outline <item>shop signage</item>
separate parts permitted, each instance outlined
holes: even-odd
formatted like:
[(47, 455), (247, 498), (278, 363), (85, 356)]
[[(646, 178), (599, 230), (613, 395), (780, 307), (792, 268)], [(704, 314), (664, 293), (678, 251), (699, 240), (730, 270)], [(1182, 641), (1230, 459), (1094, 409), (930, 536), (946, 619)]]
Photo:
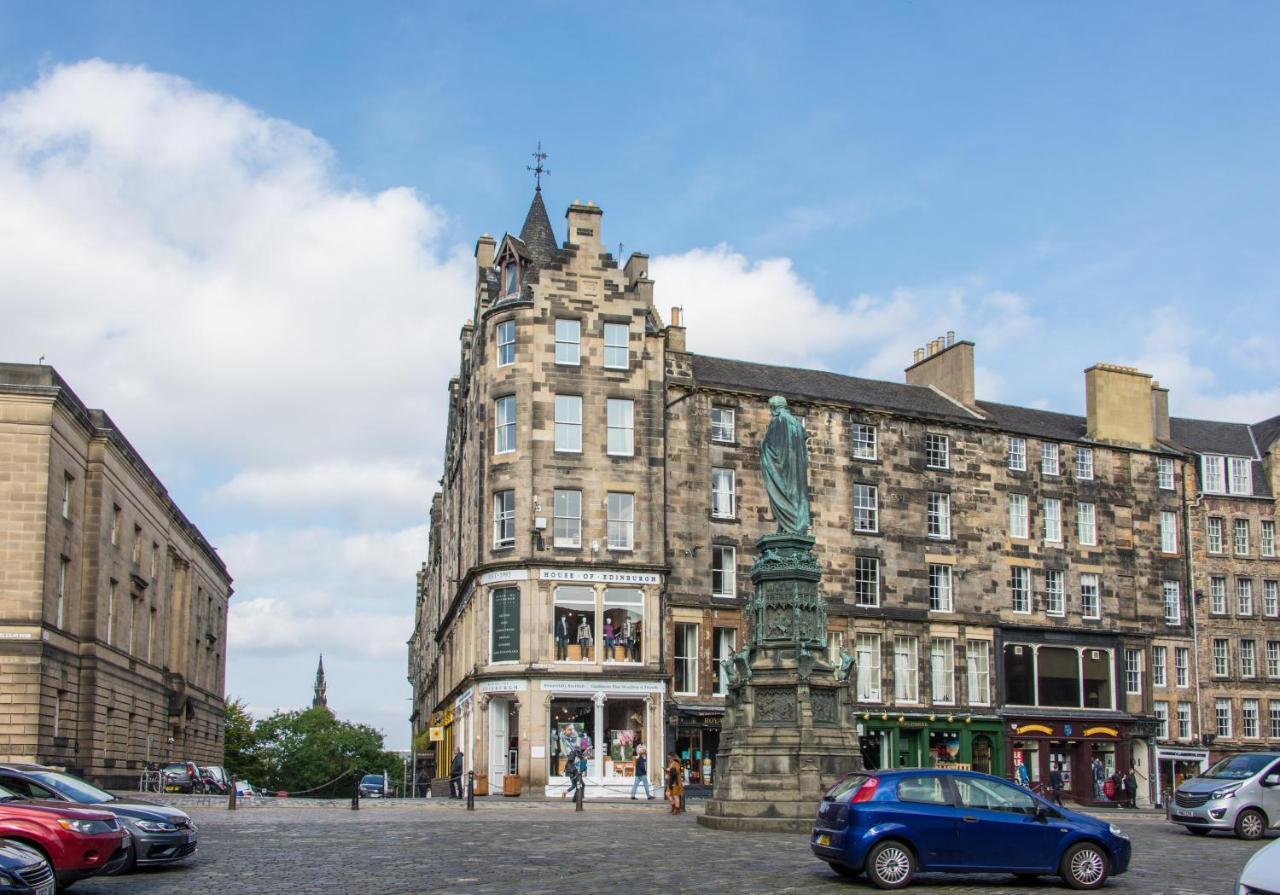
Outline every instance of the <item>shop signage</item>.
[(499, 588), (491, 592), (492, 608), (492, 623), (491, 662), (518, 662), (520, 658), (520, 596), (518, 588)]
[(543, 580), (566, 581), (588, 583), (638, 584), (659, 584), (662, 577), (657, 573), (595, 570), (583, 569), (552, 569), (544, 568), (539, 570), (539, 577)]
[(1084, 736), (1089, 737), (1087, 736), (1107, 735), (1111, 737), (1119, 737), (1119, 731), (1115, 728), (1103, 726), (1094, 726), (1092, 727), (1086, 727), (1083, 731)]
[(1157, 747), (1157, 759), (1167, 760), (1196, 761), (1204, 762), (1208, 760), (1209, 754), (1207, 750), (1200, 750), (1180, 748), (1175, 748)]
[(638, 693), (660, 693), (664, 690), (662, 683), (634, 682), (585, 681), (559, 681), (543, 680), (541, 686), (544, 691), (569, 692)]
[(527, 580), (529, 576), (528, 570), (523, 568), (511, 569), (491, 571), (481, 575), (480, 582), (482, 585)]
[(506, 679), (500, 680), (483, 681), (479, 685), (479, 689), (481, 693), (496, 693), (522, 691), (527, 690), (527, 681), (519, 679)]
[(461, 694), (455, 701), (455, 708), (460, 708), (465, 704), (471, 702), (473, 695), (473, 690), (469, 688)]
[(1015, 727), (1014, 732), (1019, 735), (1025, 735), (1031, 733), (1039, 733), (1045, 735), (1053, 735), (1053, 728), (1043, 724), (1034, 723), (1030, 724), (1022, 724)]
[(441, 742), (444, 738), (444, 728), (439, 726), (434, 726), (429, 728), (429, 741), (434, 742)]
[(0, 631), (0, 640), (30, 640), (34, 639), (34, 633), (29, 631)]

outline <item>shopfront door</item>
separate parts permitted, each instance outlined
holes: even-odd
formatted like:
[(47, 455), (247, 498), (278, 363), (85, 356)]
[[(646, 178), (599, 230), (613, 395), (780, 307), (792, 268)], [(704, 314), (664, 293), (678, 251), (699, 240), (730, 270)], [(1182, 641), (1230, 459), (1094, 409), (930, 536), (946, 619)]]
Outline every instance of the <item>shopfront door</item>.
[(895, 767), (919, 767), (923, 765), (921, 752), (923, 730), (900, 729), (897, 734), (897, 741), (895, 761)]
[(504, 698), (492, 698), (489, 704), (489, 725), (490, 741), (488, 768), (490, 791), (501, 792), (502, 778), (506, 772), (508, 761), (507, 756), (509, 737), (509, 701)]

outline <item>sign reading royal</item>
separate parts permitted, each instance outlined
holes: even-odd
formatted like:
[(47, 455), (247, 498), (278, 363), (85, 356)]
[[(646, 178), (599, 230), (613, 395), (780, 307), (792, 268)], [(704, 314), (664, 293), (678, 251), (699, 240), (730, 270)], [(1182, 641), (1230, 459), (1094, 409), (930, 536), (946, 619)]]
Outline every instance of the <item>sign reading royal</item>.
[(491, 662), (518, 662), (520, 658), (520, 593), (517, 587), (494, 589), (491, 594), (492, 606), (492, 625)]
[(539, 579), (546, 580), (586, 583), (627, 584), (641, 585), (660, 584), (661, 578), (659, 573), (582, 569), (558, 569), (544, 568), (539, 570)]

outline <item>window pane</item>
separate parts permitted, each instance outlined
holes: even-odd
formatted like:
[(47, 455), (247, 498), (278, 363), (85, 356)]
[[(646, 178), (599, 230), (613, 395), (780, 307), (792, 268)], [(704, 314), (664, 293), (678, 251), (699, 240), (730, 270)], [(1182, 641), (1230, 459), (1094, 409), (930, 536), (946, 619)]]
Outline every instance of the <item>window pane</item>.
[(735, 484), (734, 471), (729, 469), (712, 468), (712, 516), (724, 518), (732, 518), (735, 513), (735, 497), (734, 488)]
[(631, 456), (634, 452), (633, 429), (633, 420), (634, 408), (633, 401), (626, 399), (607, 399), (607, 451), (610, 455)]
[(582, 452), (582, 398), (578, 396), (555, 395), (555, 450), (569, 452)]
[(594, 589), (587, 587), (568, 586), (555, 588), (553, 631), (555, 641), (557, 661), (595, 661), (595, 617), (596, 597)]
[(503, 366), (513, 364), (515, 360), (515, 332), (516, 326), (515, 321), (505, 321), (497, 325), (497, 362), (499, 366)]
[(733, 408), (713, 406), (711, 411), (712, 429), (712, 441), (731, 442), (735, 439), (735, 412)]
[(495, 453), (505, 453), (514, 451), (516, 447), (516, 400), (514, 396), (506, 396), (495, 400)]
[(604, 367), (618, 369), (625, 369), (629, 367), (629, 328), (626, 324), (612, 323), (605, 323), (604, 328), (604, 338), (605, 342), (604, 357)]
[(634, 494), (620, 492), (610, 492), (607, 496), (607, 534), (608, 548), (615, 550), (632, 550), (634, 545)]
[(604, 609), (601, 635), (605, 661), (624, 662), (640, 662), (643, 655), (642, 632), (644, 593), (639, 590), (616, 588), (607, 588), (604, 593)]
[(556, 342), (555, 357), (556, 363), (576, 365), (580, 363), (580, 321), (568, 319), (557, 319), (555, 323), (555, 330)]
[(579, 547), (581, 543), (581, 492), (574, 490), (555, 490), (554, 497), (553, 543), (557, 547)]
[(736, 596), (736, 548), (729, 546), (712, 545), (712, 592), (714, 596), (727, 597)]
[(853, 442), (853, 456), (858, 459), (866, 459), (873, 460), (877, 458), (877, 430), (875, 426), (864, 424), (854, 424), (852, 428)]

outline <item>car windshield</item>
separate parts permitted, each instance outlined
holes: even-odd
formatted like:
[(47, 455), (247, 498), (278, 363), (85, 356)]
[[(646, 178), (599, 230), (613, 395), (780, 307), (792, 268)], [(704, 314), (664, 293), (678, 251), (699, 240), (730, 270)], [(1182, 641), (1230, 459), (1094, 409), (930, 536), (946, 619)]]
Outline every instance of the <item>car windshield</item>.
[(1203, 776), (1207, 778), (1216, 779), (1242, 780), (1253, 776), (1262, 770), (1275, 760), (1275, 756), (1254, 754), (1231, 756), (1220, 761), (1211, 768)]
[(187, 773), (187, 766), (182, 763), (170, 763), (162, 766), (161, 770), (167, 772), (179, 772), (184, 774)]
[(41, 771), (43, 772), (31, 772), (28, 776), (74, 801), (84, 804), (92, 804), (115, 801), (116, 797), (108, 792), (79, 779), (66, 774)]
[(367, 775), (361, 780), (362, 784), (372, 784), (381, 785), (383, 781), (382, 775)]

